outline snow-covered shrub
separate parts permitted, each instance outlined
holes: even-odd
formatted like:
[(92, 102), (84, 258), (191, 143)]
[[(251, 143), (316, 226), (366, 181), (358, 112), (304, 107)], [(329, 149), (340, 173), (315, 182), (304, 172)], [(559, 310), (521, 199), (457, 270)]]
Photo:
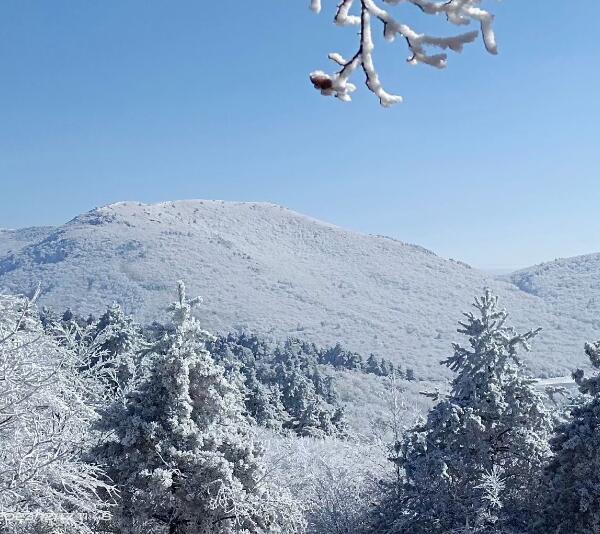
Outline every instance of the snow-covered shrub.
[[(538, 486), (542, 467), (548, 456), (547, 435), (551, 428), (551, 420), (545, 409), (541, 396), (535, 391), (532, 380), (528, 378), (518, 355), (518, 348), (529, 349), (528, 343), (538, 332), (533, 330), (520, 335), (506, 325), (507, 313), (498, 307), (497, 299), (487, 291), (484, 296), (475, 300), (476, 313), (467, 313), (458, 331), (468, 337), (468, 347), (454, 344), (454, 354), (443, 362), (457, 373), (448, 396), (439, 400), (422, 423), (416, 425), (399, 443), (396, 461), (403, 471), (401, 483), (395, 486), (384, 510), (381, 532), (406, 533), (441, 533), (464, 528), (488, 528), (491, 516), (495, 517), (493, 528), (499, 531), (506, 527), (522, 528), (526, 525), (535, 508), (532, 490)], [(495, 495), (494, 508), (490, 509), (490, 486), (484, 482), (493, 473), (502, 474), (502, 486)]]
[(83, 461), (82, 457), (89, 445), (89, 428), (96, 416), (93, 404), (97, 398), (94, 383), (87, 374), (80, 372), (81, 360), (76, 352), (62, 345), (45, 332), (38, 317), (33, 299), (0, 296), (0, 528), (1, 532), (69, 534), (91, 533), (93, 524), (110, 515), (100, 496), (109, 497), (112, 493), (101, 470)]
[(289, 489), (295, 500), (302, 506), (308, 525), (308, 531), (312, 534), (364, 534), (371, 532), (369, 512), (380, 493), (379, 483), (389, 474), (385, 452), (379, 443), (363, 441), (341, 440), (331, 437), (319, 439), (290, 435), (284, 436), (261, 430), (260, 434), (265, 445), (268, 470), (280, 485)]
[(153, 347), (149, 375), (136, 390), (128, 393), (124, 403), (116, 402), (105, 412), (97, 428), (108, 433), (107, 441), (96, 449), (96, 455), (106, 464), (108, 472), (116, 483), (121, 496), (115, 515), (115, 526), (123, 534), (148, 533), (190, 534), (271, 533), (294, 533), (302, 529), (302, 518), (285, 491), (268, 485), (262, 462), (262, 448), (253, 438), (247, 418), (243, 415), (243, 400), (239, 390), (225, 378), (223, 368), (215, 364), (205, 346), (213, 337), (202, 329), (190, 312), (198, 300), (186, 300), (184, 284), (179, 282), (179, 300), (170, 307), (174, 325)]
[[(540, 532), (559, 533), (576, 532), (580, 534), (592, 534), (600, 532), (600, 371), (590, 377), (585, 377), (584, 372), (578, 369), (573, 375), (583, 396), (572, 409), (570, 418), (558, 426), (555, 434), (550, 443), (554, 456), (547, 469), (547, 484), (543, 489), (542, 497), (546, 499), (546, 508), (544, 520), (538, 525)], [(600, 370), (600, 342), (587, 344), (585, 350), (594, 369)]]

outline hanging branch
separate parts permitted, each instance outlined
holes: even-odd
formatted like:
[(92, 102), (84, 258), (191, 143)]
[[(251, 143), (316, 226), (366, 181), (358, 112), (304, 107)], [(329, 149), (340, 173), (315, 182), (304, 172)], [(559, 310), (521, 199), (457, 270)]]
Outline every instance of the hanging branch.
[[(360, 0), (360, 15), (350, 14), (355, 0), (342, 0), (337, 9), (334, 21), (339, 26), (359, 26), (359, 45), (355, 54), (348, 61), (338, 53), (330, 53), (328, 58), (342, 68), (331, 76), (322, 71), (315, 71), (310, 74), (310, 79), (316, 89), (326, 96), (334, 96), (343, 101), (351, 101), (351, 94), (357, 87), (348, 80), (359, 67), (364, 72), (366, 85), (379, 99), (381, 105), (388, 107), (402, 101), (402, 97), (385, 92), (373, 62), (374, 43), (372, 37), (372, 20), (378, 20), (383, 26), (383, 33), (386, 40), (391, 43), (398, 36), (405, 39), (410, 52), (407, 62), (413, 65), (421, 63), (438, 68), (445, 68), (447, 64), (447, 53), (429, 54), (425, 48), (430, 47), (457, 52), (461, 52), (465, 44), (473, 42), (480, 33), (476, 30), (449, 37), (437, 37), (418, 33), (409, 26), (399, 22), (385, 10), (381, 8), (376, 0)], [(384, 4), (395, 5), (402, 3), (412, 4), (425, 14), (432, 15), (444, 15), (450, 24), (461, 26), (469, 25), (473, 21), (479, 23), (485, 47), (490, 54), (497, 54), (497, 47), (492, 27), (493, 15), (479, 7), (481, 0), (451, 0), (444, 2), (431, 2), (423, 0), (382, 0)], [(321, 10), (321, 0), (311, 0), (311, 9), (318, 14)]]

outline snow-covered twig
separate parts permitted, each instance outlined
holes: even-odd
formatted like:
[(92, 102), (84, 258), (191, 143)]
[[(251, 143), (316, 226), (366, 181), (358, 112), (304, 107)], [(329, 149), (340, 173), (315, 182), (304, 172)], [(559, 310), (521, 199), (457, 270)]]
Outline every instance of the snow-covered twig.
[[(443, 50), (449, 49), (455, 52), (461, 52), (465, 44), (473, 42), (479, 34), (477, 30), (459, 34), (451, 37), (436, 37), (419, 33), (409, 26), (400, 22), (387, 11), (379, 6), (378, 0), (359, 0), (360, 14), (354, 16), (351, 12), (355, 0), (342, 0), (338, 6), (334, 21), (339, 26), (359, 26), (359, 45), (355, 54), (349, 59), (345, 59), (338, 53), (330, 53), (328, 58), (342, 68), (334, 74), (328, 74), (322, 71), (315, 71), (310, 74), (310, 79), (316, 89), (326, 96), (334, 96), (343, 101), (351, 101), (351, 94), (357, 87), (348, 80), (354, 72), (361, 67), (365, 75), (367, 87), (378, 97), (381, 105), (388, 107), (402, 101), (402, 96), (390, 94), (383, 88), (373, 61), (374, 42), (372, 36), (372, 20), (378, 20), (383, 26), (383, 33), (386, 40), (392, 42), (398, 36), (405, 39), (410, 51), (408, 62), (412, 64), (422, 63), (438, 68), (445, 68), (447, 63), (447, 54), (443, 52), (434, 54), (427, 53), (427, 47), (433, 47)], [(422, 13), (430, 15), (443, 15), (451, 25), (467, 25), (474, 21), (479, 23), (486, 49), (493, 54), (497, 54), (497, 47), (492, 27), (493, 15), (479, 7), (481, 0), (452, 0), (441, 2), (433, 2), (422, 0), (382, 0), (384, 4), (395, 5), (406, 3), (416, 6)], [(321, 0), (311, 0), (311, 9), (317, 13), (321, 11)]]

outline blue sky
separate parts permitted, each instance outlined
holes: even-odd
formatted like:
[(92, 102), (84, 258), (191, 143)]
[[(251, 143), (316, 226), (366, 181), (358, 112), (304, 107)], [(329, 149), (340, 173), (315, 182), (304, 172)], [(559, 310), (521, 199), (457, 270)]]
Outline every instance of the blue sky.
[[(156, 201), (189, 198), (272, 201), (348, 228), (392, 236), (428, 247), (441, 254), (486, 267), (517, 267), (565, 256), (600, 251), (600, 164), (600, 115), (597, 96), (600, 83), (600, 43), (597, 38), (600, 4), (591, 0), (581, 2), (508, 0), (486, 3), (495, 14), (500, 56), (488, 56), (479, 42), (451, 58), (445, 71), (405, 65), (407, 52), (401, 41), (392, 45), (378, 41), (375, 59), (386, 88), (403, 95), (406, 102), (390, 110), (382, 109), (357, 78), (359, 89), (350, 105), (317, 95), (306, 78), (313, 69), (330, 69), (325, 55), (332, 50), (350, 54), (354, 44), (353, 30), (335, 28), (330, 22), (335, 2), (324, 0), (324, 12), (317, 17), (307, 9), (308, 0), (231, 1), (185, 0), (80, 0), (3, 0), (0, 4), (0, 227), (57, 224), (93, 207), (120, 200)], [(408, 21), (422, 29), (447, 28), (403, 6)]]

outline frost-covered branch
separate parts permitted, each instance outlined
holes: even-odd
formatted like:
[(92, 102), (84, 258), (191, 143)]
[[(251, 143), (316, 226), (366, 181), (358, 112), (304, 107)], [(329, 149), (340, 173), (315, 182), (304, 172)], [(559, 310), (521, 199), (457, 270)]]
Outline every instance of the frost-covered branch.
[(53, 524), (52, 533), (92, 534), (91, 525), (108, 509), (99, 495), (110, 496), (112, 490), (100, 468), (83, 461), (83, 454), (89, 444), (89, 427), (95, 416), (92, 397), (94, 386), (79, 371), (81, 361), (73, 351), (59, 344), (44, 331), (37, 316), (34, 299), (0, 296), (0, 516), (9, 532), (50, 532), (48, 524)]
[[(429, 53), (428, 48), (461, 52), (465, 44), (473, 42), (480, 33), (476, 30), (449, 37), (437, 37), (417, 32), (411, 27), (401, 22), (380, 6), (378, 0), (359, 0), (360, 7), (355, 15), (351, 13), (355, 0), (342, 0), (338, 6), (334, 20), (337, 26), (359, 26), (359, 43), (357, 51), (350, 59), (346, 59), (338, 53), (330, 53), (328, 58), (341, 67), (335, 74), (328, 74), (322, 71), (315, 71), (310, 74), (310, 79), (316, 89), (326, 96), (334, 96), (343, 101), (350, 101), (352, 93), (357, 87), (349, 81), (352, 74), (359, 69), (363, 71), (367, 87), (379, 98), (381, 105), (387, 107), (402, 101), (402, 97), (389, 93), (383, 88), (373, 61), (374, 44), (372, 36), (372, 27), (374, 19), (383, 25), (383, 34), (386, 40), (392, 43), (398, 36), (405, 40), (410, 51), (408, 62), (414, 65), (421, 63), (438, 68), (445, 68), (447, 64), (447, 56), (446, 52)], [(444, 16), (451, 25), (465, 26), (474, 21), (480, 25), (486, 50), (493, 54), (497, 54), (497, 47), (492, 27), (493, 15), (480, 8), (481, 0), (451, 0), (444, 2), (431, 2), (423, 0), (382, 0), (383, 4), (395, 5), (407, 3), (417, 7), (423, 14)], [(311, 9), (318, 14), (321, 10), (321, 0), (311, 0)]]

